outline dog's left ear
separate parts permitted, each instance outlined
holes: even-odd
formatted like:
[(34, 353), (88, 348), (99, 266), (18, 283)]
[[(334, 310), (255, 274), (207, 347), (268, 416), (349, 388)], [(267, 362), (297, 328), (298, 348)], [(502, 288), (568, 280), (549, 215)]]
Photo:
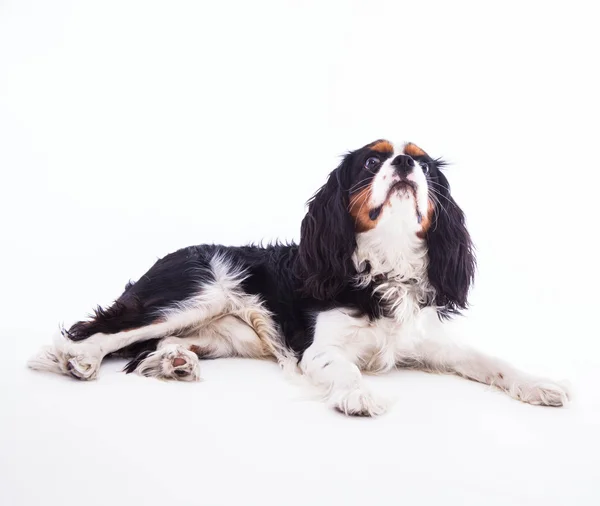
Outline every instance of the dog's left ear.
[(437, 195), (433, 222), (427, 232), (428, 254), (429, 258), (428, 273), (429, 281), (436, 291), (436, 303), (440, 317), (449, 317), (467, 308), (468, 304), (468, 294), (474, 279), (476, 264), (473, 245), (468, 231), (466, 227), (464, 214), (451, 195), (448, 180), (439, 170), (435, 188)]
[(356, 272), (352, 260), (352, 256), (356, 247), (356, 241), (354, 224), (348, 210), (349, 200), (348, 194), (350, 173), (352, 161), (352, 153), (345, 157), (340, 166), (330, 173), (327, 181), (308, 202), (308, 211), (302, 222), (298, 256), (294, 271), (301, 281), (303, 295), (322, 300), (328, 300), (338, 294)]

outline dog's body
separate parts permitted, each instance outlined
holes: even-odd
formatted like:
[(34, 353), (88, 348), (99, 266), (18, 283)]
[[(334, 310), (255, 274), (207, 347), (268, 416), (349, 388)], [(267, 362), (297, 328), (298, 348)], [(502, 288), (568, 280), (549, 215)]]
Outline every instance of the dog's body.
[(462, 212), (453, 200), (439, 160), (434, 160), (413, 144), (394, 145), (381, 139), (347, 155), (325, 184), (310, 201), (299, 244), (237, 247), (207, 245), (184, 248), (159, 260), (138, 282), (129, 284), (114, 305), (62, 332), (61, 339), (29, 363), (32, 368), (68, 374), (79, 379), (95, 379), (103, 357), (117, 352), (132, 357), (125, 370), (167, 379), (190, 380), (199, 379), (199, 359), (235, 356), (275, 359), (282, 364), (293, 364), (322, 391), (331, 406), (347, 414), (376, 415), (385, 411), (386, 403), (366, 389), (360, 371), (383, 372), (398, 366), (416, 367), (431, 371), (453, 373), (497, 387), (527, 403), (560, 406), (569, 398), (563, 387), (548, 380), (536, 379), (499, 360), (452, 343), (439, 332), (439, 321), (464, 309), (476, 266), (471, 243)]

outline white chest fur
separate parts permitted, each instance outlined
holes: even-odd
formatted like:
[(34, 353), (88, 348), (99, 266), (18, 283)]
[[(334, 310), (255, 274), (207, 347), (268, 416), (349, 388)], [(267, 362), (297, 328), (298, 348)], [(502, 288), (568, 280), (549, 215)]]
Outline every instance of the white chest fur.
[[(426, 242), (418, 237), (419, 225), (415, 218), (414, 203), (409, 200), (393, 200), (386, 209), (376, 228), (357, 235), (357, 246), (353, 258), (356, 269), (360, 273), (356, 281), (358, 285), (364, 288), (375, 285), (374, 294), (386, 307), (388, 317), (370, 321), (364, 317), (353, 317), (351, 312), (340, 309), (319, 315), (314, 339), (339, 339), (349, 358), (362, 369), (372, 371), (385, 371), (414, 355), (415, 343), (422, 339), (421, 322), (424, 316), (436, 310), (420, 309), (430, 305), (434, 298), (434, 291), (428, 281), (427, 273), (428, 259)], [(327, 328), (328, 337), (322, 336), (319, 327)]]
[(404, 201), (394, 201), (393, 205), (387, 210), (377, 228), (357, 236), (357, 246), (353, 259), (356, 269), (360, 273), (355, 283), (364, 288), (376, 282), (374, 295), (380, 297), (382, 303), (386, 305), (389, 313), (396, 322), (404, 324), (415, 318), (421, 307), (428, 305), (433, 300), (434, 290), (429, 284), (427, 275), (428, 259), (426, 242), (417, 236), (418, 228), (413, 219), (405, 219), (410, 215), (412, 203)]

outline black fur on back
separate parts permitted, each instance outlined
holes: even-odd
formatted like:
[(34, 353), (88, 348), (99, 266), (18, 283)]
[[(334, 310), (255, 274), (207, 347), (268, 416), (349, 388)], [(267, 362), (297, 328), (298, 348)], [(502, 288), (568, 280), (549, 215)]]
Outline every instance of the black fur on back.
[(109, 307), (105, 309), (98, 307), (88, 320), (77, 322), (67, 332), (70, 338), (75, 341), (83, 340), (96, 333), (113, 333), (138, 328), (153, 323), (158, 317), (158, 311), (169, 307), (188, 298), (197, 293), (199, 281), (211, 282), (215, 280), (209, 266), (209, 257), (198, 252), (197, 248), (185, 248), (168, 255), (158, 261), (135, 283), (129, 282), (121, 296)]

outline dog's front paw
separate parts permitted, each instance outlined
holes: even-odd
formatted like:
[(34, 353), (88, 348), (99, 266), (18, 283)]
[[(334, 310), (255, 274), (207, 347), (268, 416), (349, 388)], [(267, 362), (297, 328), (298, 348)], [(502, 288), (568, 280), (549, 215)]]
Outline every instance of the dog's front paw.
[(567, 387), (555, 382), (543, 379), (533, 379), (513, 385), (509, 393), (515, 398), (524, 402), (535, 405), (539, 405), (559, 407), (564, 406), (569, 401), (571, 396)]
[(379, 416), (386, 412), (388, 404), (386, 400), (373, 394), (363, 387), (334, 393), (329, 400), (329, 404), (335, 409), (348, 416)]

